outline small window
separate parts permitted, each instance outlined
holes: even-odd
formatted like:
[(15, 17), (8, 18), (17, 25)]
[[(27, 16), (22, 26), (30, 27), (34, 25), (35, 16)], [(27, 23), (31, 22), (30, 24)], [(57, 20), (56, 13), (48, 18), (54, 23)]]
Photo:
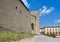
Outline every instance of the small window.
[(35, 17), (35, 22), (36, 20), (36, 15)]
[(20, 13), (22, 13), (22, 10), (20, 10)]
[(16, 8), (17, 10), (17, 5)]

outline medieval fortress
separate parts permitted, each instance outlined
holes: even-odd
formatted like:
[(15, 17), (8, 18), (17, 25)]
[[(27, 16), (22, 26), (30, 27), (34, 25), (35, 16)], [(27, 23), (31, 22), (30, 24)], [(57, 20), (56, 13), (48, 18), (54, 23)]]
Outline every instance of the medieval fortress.
[(39, 12), (38, 11), (34, 11), (30, 12), (27, 7), (26, 7), (22, 1), (23, 0), (0, 0), (0, 31), (9, 31), (22, 32), (32, 33), (39, 34)]

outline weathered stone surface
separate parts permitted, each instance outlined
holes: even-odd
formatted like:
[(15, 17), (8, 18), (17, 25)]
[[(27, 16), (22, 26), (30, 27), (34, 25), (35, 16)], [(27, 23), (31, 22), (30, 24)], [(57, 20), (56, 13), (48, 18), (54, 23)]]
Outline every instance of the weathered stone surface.
[(34, 27), (33, 26), (34, 30), (33, 31), (34, 33), (39, 35), (40, 34), (39, 27), (39, 11), (32, 11), (31, 14), (31, 23), (32, 23)]
[(30, 13), (22, 3), (23, 2), (21, 2), (18, 0), (0, 0), (0, 26), (1, 26), (7, 29), (18, 32), (24, 32), (31, 33), (32, 31), (31, 27), (31, 23), (30, 20), (31, 22), (30, 17)]
[[(32, 33), (33, 30), (32, 29), (31, 23), (36, 22), (34, 23), (34, 33), (37, 34), (39, 33), (39, 12), (38, 11), (33, 11), (31, 14), (25, 5), (25, 6), (21, 0), (0, 0), (0, 25), (2, 27), (2, 29), (0, 29), (0, 30), (4, 30), (5, 29), (6, 31), (9, 31), (10, 30), (10, 31), (16, 31), (16, 32), (27, 32), (27, 33)], [(35, 16), (33, 20), (31, 19), (31, 17), (33, 18), (33, 16)], [(36, 17), (36, 20), (35, 20), (35, 17)], [(30, 15), (33, 15), (33, 16)], [(32, 20), (32, 21), (31, 20)]]

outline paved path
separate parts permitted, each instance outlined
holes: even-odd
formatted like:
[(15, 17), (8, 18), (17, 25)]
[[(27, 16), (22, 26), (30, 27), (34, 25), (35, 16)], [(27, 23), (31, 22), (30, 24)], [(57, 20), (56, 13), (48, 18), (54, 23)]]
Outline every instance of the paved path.
[(42, 35), (43, 36), (38, 36), (40, 37), (35, 38), (34, 42), (60, 42), (60, 38), (54, 38)]
[(23, 39), (20, 41), (17, 42), (60, 42), (60, 38), (54, 38), (42, 35), (38, 36), (35, 36), (37, 37), (27, 39)]

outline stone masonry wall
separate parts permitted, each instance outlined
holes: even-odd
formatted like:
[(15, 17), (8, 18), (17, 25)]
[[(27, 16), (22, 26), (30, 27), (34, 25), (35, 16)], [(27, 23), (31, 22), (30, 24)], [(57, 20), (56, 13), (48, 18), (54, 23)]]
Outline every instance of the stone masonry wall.
[(8, 29), (13, 31), (20, 32), (24, 32), (31, 33), (32, 32), (31, 25), (30, 17), (30, 13), (19, 0), (0, 0), (0, 28), (4, 28), (5, 30), (5, 27), (8, 31)]
[(35, 34), (39, 34), (38, 35), (40, 34), (39, 30), (40, 32), (39, 27), (39, 11), (32, 11), (31, 14), (33, 18), (32, 20), (34, 20), (30, 22), (33, 23), (34, 23), (34, 30)]

